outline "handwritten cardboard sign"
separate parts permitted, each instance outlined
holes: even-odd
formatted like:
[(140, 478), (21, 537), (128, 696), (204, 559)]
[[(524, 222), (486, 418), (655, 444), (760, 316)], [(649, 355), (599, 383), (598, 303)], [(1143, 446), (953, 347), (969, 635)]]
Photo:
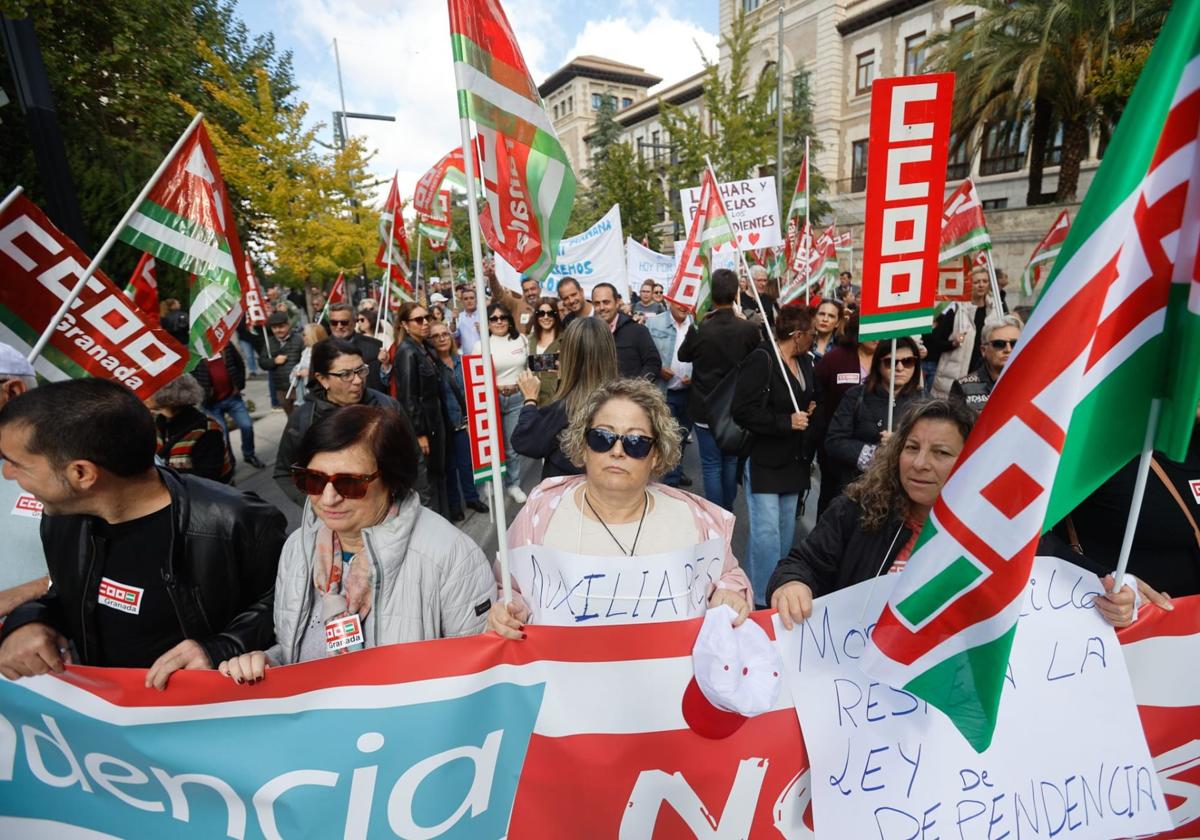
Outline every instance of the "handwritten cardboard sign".
[(1095, 575), (1055, 558), (1038, 557), (1028, 591), (1028, 603), (1018, 625), (992, 747), (977, 755), (942, 713), (903, 690), (872, 681), (856, 666), (870, 634), (863, 616), (876, 617), (899, 576), (882, 576), (817, 600), (811, 618), (789, 633), (776, 621), (776, 631), (812, 765), (814, 824), (818, 836), (891, 839), (1020, 837), (1107, 838), (1151, 834), (1172, 827), (1140, 721), (1122, 651), (1115, 634), (1092, 605), (1101, 590)]
[[(778, 246), (782, 244), (777, 196), (774, 176), (717, 184), (736, 237), (738, 250), (754, 250)], [(693, 215), (700, 198), (700, 186), (681, 190), (681, 206), (685, 231), (690, 229)], [(720, 246), (715, 251), (731, 250), (727, 247)]]
[(721, 539), (712, 539), (685, 549), (659, 554), (629, 557), (577, 555), (543, 546), (525, 546), (509, 551), (511, 572), (532, 611), (531, 623), (556, 626), (605, 625), (674, 621), (702, 616), (706, 610), (708, 589), (721, 577), (723, 566), (723, 545)]

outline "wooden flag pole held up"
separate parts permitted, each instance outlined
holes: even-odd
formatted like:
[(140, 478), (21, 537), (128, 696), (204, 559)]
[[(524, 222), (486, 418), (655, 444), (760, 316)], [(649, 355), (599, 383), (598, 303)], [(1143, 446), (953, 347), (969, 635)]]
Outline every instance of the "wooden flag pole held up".
[(27, 360), (31, 363), (38, 357), (65, 314), (82, 292), (87, 282), (95, 273), (101, 262), (111, 249), (135, 212), (137, 211), (167, 167), (174, 158), (186, 140), (201, 122), (204, 113), (198, 112), (141, 190), (112, 232), (92, 259), (79, 280), (65, 299), (30, 351)]

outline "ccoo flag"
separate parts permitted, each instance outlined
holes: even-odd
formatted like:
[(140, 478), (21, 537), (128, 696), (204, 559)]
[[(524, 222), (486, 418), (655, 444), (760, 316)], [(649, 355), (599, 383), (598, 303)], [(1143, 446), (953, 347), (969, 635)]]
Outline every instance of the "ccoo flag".
[(959, 256), (978, 250), (991, 248), (991, 241), (984, 218), (982, 203), (970, 178), (964, 180), (951, 196), (947, 199), (943, 213), (939, 259), (939, 263), (945, 263)]
[(202, 120), (196, 124), (145, 199), (119, 234), (121, 240), (195, 276), (189, 311), (190, 330), (189, 345), (193, 360), (210, 358), (220, 352), (232, 333), (228, 326), (228, 316), (241, 305), (242, 285), (238, 270), (244, 270), (244, 260), (231, 207), (213, 148)]
[(894, 593), (875, 625), (864, 668), (875, 678), (919, 696), (946, 713), (976, 750), (987, 748), (994, 731), (1008, 659), (1039, 537), (1143, 449), (1153, 400), (1162, 400), (1154, 447), (1170, 458), (1182, 461), (1193, 430), (1200, 391), (1200, 285), (1196, 261), (1200, 230), (1200, 3), (1180, 3), (1172, 9), (1027, 326), (929, 517)]
[(472, 119), (476, 126), (477, 164), (489, 211), (480, 220), (480, 228), (490, 247), (517, 270), (540, 282), (554, 268), (558, 247), (570, 215), (576, 187), (575, 176), (527, 67), (499, 0), (449, 0), (450, 26), (460, 117)]
[(686, 242), (681, 253), (676, 273), (666, 297), (670, 301), (693, 312), (697, 320), (702, 319), (711, 305), (711, 256), (713, 250), (734, 241), (734, 234), (711, 168), (706, 168), (703, 175), (699, 199)]
[(144, 313), (157, 320), (159, 306), (158, 299), (156, 262), (151, 254), (145, 253), (139, 261), (129, 281), (125, 286), (124, 293)]
[(1034, 294), (1045, 263), (1053, 264), (1059, 253), (1069, 231), (1070, 225), (1068, 212), (1064, 209), (1060, 213), (1045, 236), (1039, 243), (1030, 258), (1022, 274), (1022, 290), (1027, 295)]

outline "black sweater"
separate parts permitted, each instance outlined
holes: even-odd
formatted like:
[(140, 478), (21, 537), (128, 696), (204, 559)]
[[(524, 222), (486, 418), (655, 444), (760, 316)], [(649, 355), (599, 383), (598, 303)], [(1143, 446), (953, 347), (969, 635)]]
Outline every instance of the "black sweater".
[(542, 479), (564, 475), (578, 475), (584, 473), (583, 469), (574, 465), (568, 460), (559, 447), (559, 435), (568, 425), (565, 401), (555, 401), (543, 407), (528, 404), (523, 407), (512, 435), (513, 450), (528, 457), (543, 459)]

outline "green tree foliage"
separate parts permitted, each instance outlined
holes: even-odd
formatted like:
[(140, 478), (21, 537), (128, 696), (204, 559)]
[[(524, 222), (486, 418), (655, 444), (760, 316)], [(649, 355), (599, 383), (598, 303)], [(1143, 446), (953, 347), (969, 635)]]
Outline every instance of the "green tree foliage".
[(982, 141), (987, 127), (1005, 121), (1031, 119), (1029, 204), (1045, 200), (1040, 191), (1045, 152), (1057, 124), (1062, 129), (1062, 158), (1055, 201), (1064, 202), (1076, 199), (1080, 164), (1087, 154), (1090, 130), (1107, 125), (1120, 112), (1150, 43), (1161, 27), (1170, 0), (1049, 0), (1017, 4), (1006, 0), (985, 0), (976, 4), (984, 9), (972, 26), (937, 36), (929, 40), (929, 69), (956, 72), (954, 124), (959, 143), (971, 143), (972, 153)]

